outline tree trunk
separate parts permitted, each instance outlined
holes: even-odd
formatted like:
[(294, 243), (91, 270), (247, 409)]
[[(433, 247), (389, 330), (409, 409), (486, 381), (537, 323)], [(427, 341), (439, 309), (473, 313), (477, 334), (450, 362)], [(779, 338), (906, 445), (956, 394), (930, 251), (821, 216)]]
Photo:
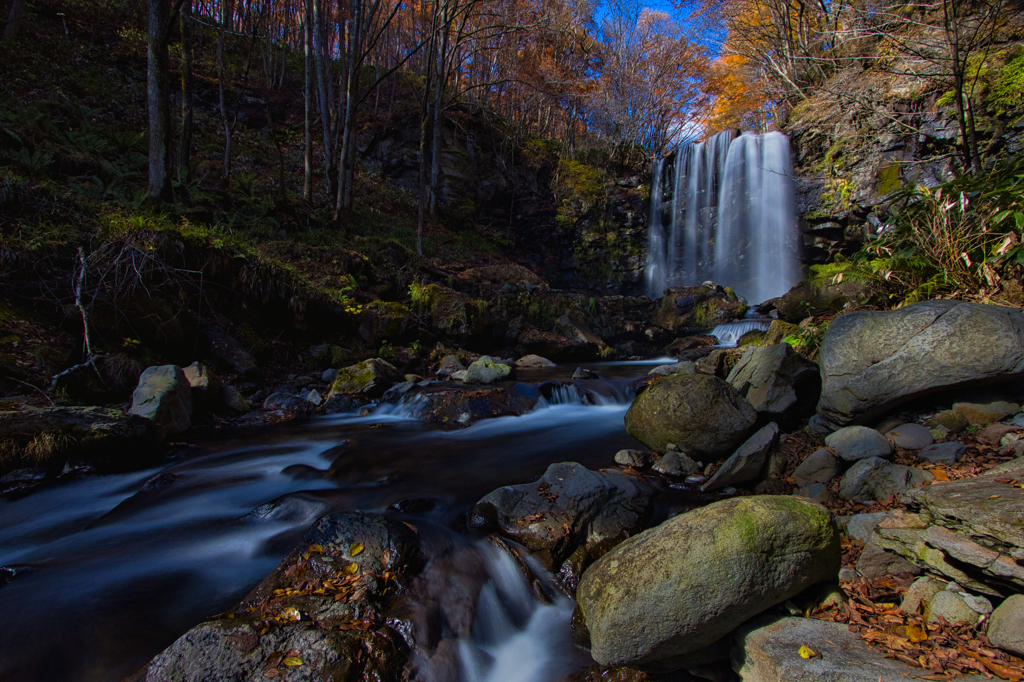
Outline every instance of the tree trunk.
[(10, 41), (15, 38), (22, 22), (24, 18), (26, 7), (26, 0), (13, 0), (8, 16), (2, 37), (4, 41)]
[(304, 173), (303, 200), (310, 204), (312, 200), (312, 108), (313, 90), (312, 79), (312, 25), (310, 21), (310, 16), (307, 12), (303, 20), (303, 40), (305, 63), (304, 116), (304, 130), (305, 134), (304, 145)]
[(312, 8), (313, 26), (313, 48), (319, 104), (323, 136), (324, 174), (324, 180), (328, 201), (331, 194), (331, 149), (332, 151), (330, 128), (330, 100), (327, 92), (328, 78), (327, 71), (328, 61), (325, 54), (324, 38), (322, 21), (321, 0), (307, 0), (307, 12)]
[(232, 131), (227, 109), (225, 87), (225, 71), (224, 52), (227, 28), (233, 14), (233, 0), (222, 0), (220, 24), (216, 56), (219, 91), (219, 106), (225, 138), (222, 177), (230, 182)]
[(148, 192), (150, 200), (169, 201), (173, 199), (170, 174), (171, 169), (170, 146), (170, 109), (168, 79), (169, 65), (168, 43), (171, 1), (167, 0), (149, 0), (147, 93), (150, 130), (149, 141), (149, 177)]
[(182, 54), (180, 67), (182, 95), (181, 124), (177, 160), (177, 173), (179, 183), (184, 183), (188, 178), (190, 162), (190, 153), (193, 125), (193, 103), (194, 97), (193, 80), (193, 48), (191, 18), (192, 12), (192, 0), (184, 0), (181, 8), (180, 23)]

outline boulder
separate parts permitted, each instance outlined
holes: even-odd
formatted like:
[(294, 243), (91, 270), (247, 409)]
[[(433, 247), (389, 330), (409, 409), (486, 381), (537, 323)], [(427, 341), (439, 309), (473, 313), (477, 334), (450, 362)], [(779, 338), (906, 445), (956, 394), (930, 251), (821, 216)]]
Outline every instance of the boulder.
[(411, 409), (415, 409), (418, 418), (450, 429), (465, 428), (482, 419), (504, 416), (518, 416), (531, 411), (536, 405), (540, 395), (533, 386), (522, 384), (516, 384), (508, 387), (491, 387), (478, 390), (447, 390), (422, 393), (415, 397), (415, 401), (407, 403)]
[(489, 356), (482, 356), (481, 358), (470, 364), (466, 371), (465, 378), (462, 380), (467, 384), (491, 384), (509, 378), (513, 373), (513, 368), (508, 365), (495, 361)]
[(600, 664), (610, 666), (631, 665), (665, 670), (706, 661), (709, 648), (747, 619), (819, 582), (836, 579), (840, 564), (839, 534), (829, 512), (818, 505), (787, 496), (752, 496), (721, 501), (675, 517), (622, 543), (586, 570), (577, 590), (577, 600), (590, 634), (591, 654)]
[(997, 395), (976, 394), (953, 404), (953, 410), (962, 414), (969, 424), (976, 425), (989, 425), (1020, 412), (1020, 405), (1003, 399)]
[[(921, 669), (887, 657), (880, 652), (869, 647), (859, 634), (850, 631), (848, 625), (809, 618), (771, 616), (754, 620), (738, 630), (732, 653), (733, 668), (744, 682), (905, 682), (921, 673)], [(803, 658), (798, 652), (805, 645), (819, 655), (812, 658)], [(959, 679), (965, 682), (981, 681), (982, 676), (973, 675)]]
[(780, 319), (792, 323), (798, 323), (807, 317), (832, 314), (840, 312), (848, 301), (860, 298), (865, 292), (867, 288), (864, 284), (847, 281), (834, 285), (818, 286), (804, 279), (781, 297), (775, 300), (774, 304)]
[(824, 483), (814, 483), (802, 486), (793, 494), (799, 497), (803, 497), (819, 504), (825, 505), (830, 503), (834, 500), (834, 496)]
[(901, 609), (904, 613), (912, 615), (919, 615), (923, 613), (922, 606), (927, 607), (936, 594), (946, 589), (946, 583), (929, 576), (924, 576), (914, 581), (908, 590), (901, 605)]
[(609, 348), (603, 339), (592, 331), (587, 324), (582, 314), (575, 310), (570, 310), (559, 317), (555, 322), (555, 327), (558, 333), (571, 340), (580, 344), (585, 348), (588, 355), (595, 356)]
[(573, 381), (596, 379), (600, 378), (598, 374), (592, 370), (580, 367), (577, 367), (572, 376)]
[(883, 519), (887, 518), (887, 514), (883, 512), (878, 513), (866, 513), (856, 514), (850, 517), (846, 523), (846, 531), (848, 536), (856, 539), (866, 544), (868, 543), (874, 530)]
[(401, 383), (405, 377), (393, 366), (385, 360), (378, 358), (374, 358), (339, 370), (338, 375), (331, 388), (326, 400), (326, 406), (330, 406), (341, 401), (344, 397), (358, 397), (368, 399), (379, 399), (394, 383)]
[(797, 333), (801, 329), (795, 324), (789, 323), (782, 320), (773, 320), (761, 341), (762, 346), (768, 346), (783, 343), (785, 338)]
[(221, 384), (219, 380), (207, 366), (197, 361), (182, 369), (192, 390), (193, 403), (195, 408), (209, 410), (218, 408), (222, 402), (221, 389)]
[[(230, 612), (230, 618), (201, 623), (185, 634), (128, 680), (135, 682), (177, 682), (181, 680), (257, 680), (273, 678), (290, 682), (312, 679), (368, 679), (397, 681), (411, 675), (411, 664), (403, 642), (388, 628), (375, 628), (369, 624), (382, 619), (384, 595), (389, 583), (376, 577), (389, 570), (398, 582), (420, 570), (423, 563), (416, 533), (404, 524), (375, 514), (340, 513), (321, 518), (304, 536), (299, 546), (266, 578)], [(323, 585), (317, 592), (308, 587), (310, 580)]]
[(740, 484), (758, 478), (761, 474), (769, 452), (777, 444), (779, 436), (779, 426), (773, 422), (758, 431), (752, 436), (732, 455), (727, 459), (710, 480), (702, 486), (701, 491), (709, 492)]
[(921, 450), (933, 444), (934, 438), (929, 430), (924, 426), (917, 424), (905, 424), (888, 431), (885, 435), (897, 447), (912, 450)]
[(693, 374), (697, 371), (695, 362), (682, 360), (674, 364), (659, 365), (647, 372), (649, 376), (666, 376), (678, 373)]
[(1024, 595), (1017, 594), (1011, 596), (995, 609), (990, 618), (987, 633), (988, 638), (993, 645), (1011, 652), (1019, 656), (1024, 656)]
[(1024, 370), (1024, 313), (1016, 309), (984, 304), (932, 299), (892, 311), (851, 313), (835, 319), (827, 331), (820, 352), (823, 390), (812, 425), (817, 432), (827, 432), (852, 423), (867, 423), (904, 402), (935, 391), (989, 382), (1011, 381), (1018, 378)]
[(0, 472), (27, 466), (42, 466), (57, 474), (71, 456), (80, 455), (102, 467), (114, 469), (135, 468), (152, 464), (164, 434), (162, 429), (152, 420), (117, 409), (100, 407), (64, 407), (42, 408), (26, 407), (18, 411), (0, 411), (0, 443), (4, 444), (6, 452), (0, 463)]
[(921, 450), (917, 453), (917, 457), (921, 460), (935, 464), (946, 464), (951, 465), (957, 463), (966, 451), (966, 446), (956, 441), (933, 444)]
[(756, 422), (757, 414), (753, 407), (728, 383), (718, 378), (702, 374), (675, 374), (658, 380), (636, 398), (625, 416), (626, 431), (653, 450), (664, 450), (667, 443), (674, 443), (692, 456), (699, 457), (719, 455), (732, 449), (747, 435)]
[(934, 475), (923, 470), (891, 463), (877, 456), (859, 461), (847, 471), (840, 482), (839, 493), (841, 498), (863, 503), (885, 500), (892, 495), (903, 493), (910, 489), (922, 486), (934, 479)]
[(188, 380), (181, 367), (174, 365), (148, 367), (142, 374), (132, 397), (131, 413), (153, 420), (170, 434), (180, 433), (191, 426), (191, 416), (193, 409), (192, 391)]
[(828, 482), (839, 473), (839, 463), (836, 457), (826, 448), (819, 448), (798, 466), (793, 473), (794, 480), (798, 486), (806, 486), (819, 483), (823, 484)]
[(950, 409), (939, 412), (934, 415), (926, 421), (926, 426), (932, 428), (941, 426), (953, 433), (959, 433), (968, 427), (970, 423), (964, 413), (957, 410)]
[(801, 357), (789, 344), (780, 343), (772, 346), (748, 347), (728, 375), (727, 381), (742, 394), (763, 417), (776, 420), (788, 416), (798, 416), (812, 412), (820, 394), (820, 377), (817, 365)]
[(825, 439), (825, 443), (844, 461), (853, 462), (864, 459), (886, 457), (892, 454), (893, 450), (892, 444), (876, 430), (862, 426), (850, 426), (838, 430), (831, 434)]
[(950, 624), (966, 622), (973, 625), (978, 622), (980, 615), (968, 605), (961, 595), (948, 589), (936, 593), (930, 602), (926, 621), (930, 623), (939, 622), (940, 617)]
[(697, 473), (699, 469), (698, 465), (694, 460), (684, 453), (676, 452), (668, 452), (655, 463), (653, 467), (654, 470), (664, 475), (674, 477), (685, 477)]
[(885, 550), (875, 543), (868, 543), (864, 548), (856, 564), (856, 571), (865, 578), (878, 578), (888, 575), (907, 574), (918, 575), (922, 572), (920, 568), (905, 559), (899, 555)]
[(654, 487), (641, 478), (627, 475), (615, 470), (593, 472), (574, 462), (551, 464), (540, 479), (535, 482), (499, 488), (482, 498), (469, 512), (468, 525), (473, 529), (497, 532), (523, 545), (556, 569), (580, 547), (593, 559), (641, 529), (651, 514)]
[(653, 453), (632, 449), (624, 449), (617, 452), (613, 460), (620, 465), (640, 469), (645, 468), (650, 465), (654, 457)]
[(553, 368), (557, 366), (554, 362), (538, 355), (532, 354), (518, 359), (515, 363), (515, 367), (519, 369), (534, 369)]

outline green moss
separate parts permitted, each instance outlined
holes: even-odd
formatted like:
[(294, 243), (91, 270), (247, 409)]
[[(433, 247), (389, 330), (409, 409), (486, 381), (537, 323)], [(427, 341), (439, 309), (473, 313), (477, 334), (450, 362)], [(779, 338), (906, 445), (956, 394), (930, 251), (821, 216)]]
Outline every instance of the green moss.
[(709, 300), (696, 305), (694, 309), (694, 321), (697, 326), (702, 327), (711, 327), (714, 317), (718, 310), (718, 308), (712, 300)]
[(990, 104), (1003, 111), (1018, 111), (1024, 108), (1024, 52), (1001, 68), (998, 75), (990, 90), (988, 100)]
[(900, 168), (898, 164), (892, 164), (881, 168), (877, 171), (876, 192), (881, 196), (887, 196), (898, 190), (902, 187), (902, 181), (900, 175)]

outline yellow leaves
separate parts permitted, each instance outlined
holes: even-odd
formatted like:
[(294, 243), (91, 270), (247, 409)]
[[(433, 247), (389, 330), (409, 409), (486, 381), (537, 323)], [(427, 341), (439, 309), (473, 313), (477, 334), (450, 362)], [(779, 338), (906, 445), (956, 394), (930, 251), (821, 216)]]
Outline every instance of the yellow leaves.
[(357, 556), (364, 551), (364, 544), (356, 542), (350, 546), (349, 555), (353, 557)]
[(820, 657), (820, 654), (812, 649), (808, 645), (803, 645), (799, 648), (798, 652), (801, 657), (805, 659), (811, 659)]
[(911, 643), (916, 643), (928, 640), (928, 633), (922, 626), (914, 623), (911, 623), (906, 626), (907, 630), (907, 636)]
[(277, 620), (284, 621), (297, 621), (301, 620), (301, 614), (295, 607), (290, 607), (283, 610)]
[(350, 575), (355, 575), (359, 569), (359, 565), (354, 562), (344, 568), (344, 572)]
[(294, 656), (290, 656), (283, 659), (283, 665), (290, 667), (299, 666), (303, 665), (303, 661), (298, 657)]
[(324, 551), (322, 546), (318, 544), (313, 544), (309, 546), (307, 551), (310, 553), (321, 553)]

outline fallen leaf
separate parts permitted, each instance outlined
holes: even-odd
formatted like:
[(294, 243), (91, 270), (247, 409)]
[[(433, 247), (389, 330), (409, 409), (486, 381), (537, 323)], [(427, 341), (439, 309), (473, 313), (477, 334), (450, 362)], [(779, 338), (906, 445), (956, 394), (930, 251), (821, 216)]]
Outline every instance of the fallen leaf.
[(349, 552), (350, 556), (354, 557), (358, 555), (364, 551), (364, 544), (356, 542), (351, 545)]
[(928, 639), (928, 635), (925, 629), (919, 625), (911, 623), (907, 625), (907, 634), (910, 641), (915, 643), (925, 641)]
[(322, 546), (318, 544), (309, 545), (308, 552), (315, 553), (321, 553), (324, 551)]
[(303, 661), (299, 658), (294, 656), (289, 656), (291, 657), (287, 657), (283, 660), (283, 664), (290, 667), (299, 666), (303, 665)]
[(806, 645), (802, 645), (799, 649), (798, 652), (801, 657), (805, 659), (809, 659), (816, 658), (821, 655)]
[(353, 575), (357, 573), (359, 569), (358, 563), (352, 563), (345, 567), (344, 571), (350, 575)]
[(934, 469), (930, 471), (933, 475), (936, 482), (949, 482), (950, 478), (946, 472), (938, 469)]

